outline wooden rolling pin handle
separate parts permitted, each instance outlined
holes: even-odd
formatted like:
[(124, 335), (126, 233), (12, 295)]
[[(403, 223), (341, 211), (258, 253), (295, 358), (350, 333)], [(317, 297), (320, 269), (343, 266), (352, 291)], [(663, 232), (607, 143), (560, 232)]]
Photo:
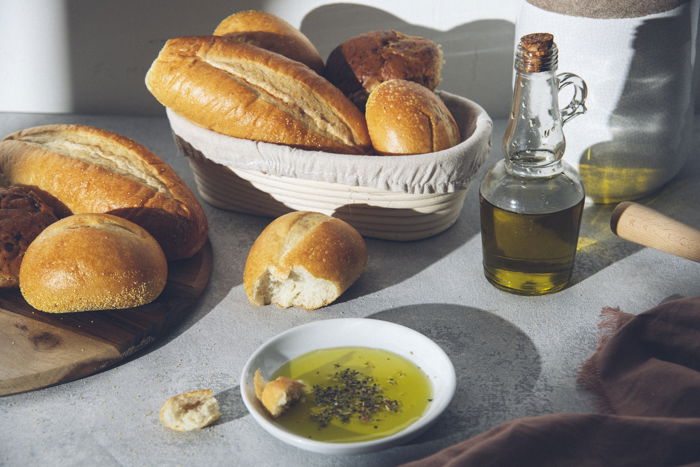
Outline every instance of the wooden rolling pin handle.
[(611, 229), (615, 234), (624, 239), (681, 257), (695, 261), (700, 262), (700, 231), (694, 228), (675, 220), (648, 207), (634, 202), (621, 202), (614, 210), (611, 216)]

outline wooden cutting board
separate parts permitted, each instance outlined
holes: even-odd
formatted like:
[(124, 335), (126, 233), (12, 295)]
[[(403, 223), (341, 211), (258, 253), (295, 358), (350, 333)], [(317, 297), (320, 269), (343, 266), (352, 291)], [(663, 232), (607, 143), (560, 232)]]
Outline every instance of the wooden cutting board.
[(179, 323), (204, 290), (209, 280), (212, 268), (212, 253), (211, 246), (208, 241), (204, 248), (194, 257), (169, 263), (168, 283), (162, 295), (150, 304), (126, 310), (116, 310), (61, 314), (50, 314), (35, 310), (27, 304), (18, 289), (0, 291), (0, 395), (6, 395), (40, 388), (77, 379), (110, 367), (156, 340)]

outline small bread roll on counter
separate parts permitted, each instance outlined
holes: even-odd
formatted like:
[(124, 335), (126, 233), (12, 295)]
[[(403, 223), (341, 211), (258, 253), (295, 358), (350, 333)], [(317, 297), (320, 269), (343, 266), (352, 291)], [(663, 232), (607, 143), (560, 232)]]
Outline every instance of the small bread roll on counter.
[(179, 394), (166, 400), (159, 413), (159, 418), (162, 425), (175, 431), (183, 432), (201, 429), (215, 422), (221, 416), (219, 403), (213, 395), (213, 390), (209, 389), (201, 389)]
[(324, 76), (348, 96), (359, 108), (363, 109), (369, 94), (382, 82), (392, 79), (404, 79), (419, 83), (433, 90), (440, 84), (443, 55), (440, 46), (431, 40), (423, 37), (407, 35), (393, 30), (383, 30), (364, 33), (345, 40), (332, 51), (327, 59)]
[(437, 94), (419, 84), (404, 80), (389, 80), (377, 86), (368, 99), (366, 109), (366, 117), (373, 146), (376, 152), (383, 155), (400, 155), (428, 153), (443, 150), (460, 143), (460, 132), (454, 117)]
[(214, 31), (214, 35), (221, 36), (228, 36), (271, 51), (302, 63), (320, 74), (324, 66), (323, 60), (315, 46), (311, 42), (303, 33), (284, 20), (272, 14), (263, 11), (249, 10), (235, 13), (222, 20)]
[(19, 280), (21, 293), (31, 306), (45, 312), (58, 313), (130, 308), (146, 304), (157, 298), (164, 289), (167, 278), (167, 264), (165, 256), (157, 241), (145, 230), (137, 225), (120, 217), (104, 214), (80, 214), (64, 218), (50, 225), (37, 236), (27, 249), (20, 267)]
[(244, 287), (250, 302), (256, 305), (274, 304), (283, 308), (294, 306), (312, 310), (329, 304), (338, 298), (361, 275), (367, 264), (367, 248), (361, 235), (351, 226), (342, 220), (319, 213), (298, 211), (286, 214), (276, 219), (263, 230), (254, 243), (247, 258), (244, 271)]

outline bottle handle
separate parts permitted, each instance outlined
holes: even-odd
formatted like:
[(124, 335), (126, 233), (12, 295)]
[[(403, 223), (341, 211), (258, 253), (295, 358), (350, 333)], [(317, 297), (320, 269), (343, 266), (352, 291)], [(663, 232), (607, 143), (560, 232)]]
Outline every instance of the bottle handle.
[(569, 104), (560, 110), (562, 118), (562, 124), (564, 124), (571, 119), (578, 115), (585, 113), (587, 109), (585, 105), (587, 94), (587, 86), (584, 80), (577, 75), (567, 72), (556, 75), (559, 83), (558, 89), (560, 93), (563, 88), (570, 86), (574, 86), (574, 94)]

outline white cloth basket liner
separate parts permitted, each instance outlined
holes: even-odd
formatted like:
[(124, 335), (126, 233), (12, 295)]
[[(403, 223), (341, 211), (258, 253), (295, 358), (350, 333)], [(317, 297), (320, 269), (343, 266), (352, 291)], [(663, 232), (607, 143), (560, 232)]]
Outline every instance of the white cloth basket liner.
[(169, 110), (168, 115), (177, 144), (189, 160), (200, 195), (207, 202), (219, 208), (260, 215), (276, 217), (292, 210), (317, 211), (340, 218), (350, 223), (364, 236), (401, 241), (422, 239), (446, 230), (458, 219), (470, 183), (490, 152), (492, 121), (481, 107), (467, 99), (445, 93), (440, 94), (456, 118), (464, 139), (453, 148), (435, 153), (406, 156), (347, 155), (303, 150), (284, 146), (229, 137), (199, 127)]
[(197, 126), (168, 109), (167, 113), (173, 132), (212, 161), (231, 168), (255, 171), (265, 174), (334, 183), (408, 193), (448, 193), (466, 188), (480, 166), (489, 155), (492, 121), (482, 108), (470, 100), (444, 92), (439, 93), (457, 121), (462, 135), (466, 136), (458, 145), (440, 152), (408, 156), (367, 156), (349, 155), (299, 149), (286, 146), (230, 137)]

